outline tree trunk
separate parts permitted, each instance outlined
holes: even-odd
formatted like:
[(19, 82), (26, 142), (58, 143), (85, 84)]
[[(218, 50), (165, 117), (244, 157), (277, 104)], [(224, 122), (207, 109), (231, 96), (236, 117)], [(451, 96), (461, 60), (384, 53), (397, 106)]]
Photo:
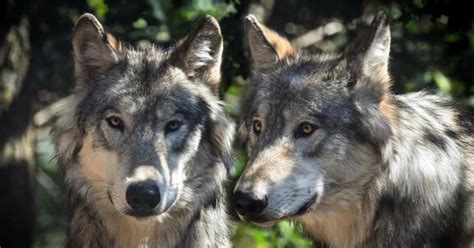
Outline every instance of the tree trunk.
[(33, 226), (33, 198), (30, 173), (34, 163), (34, 133), (31, 126), (31, 116), (32, 94), (23, 84), (28, 68), (30, 57), (29, 24), (26, 17), (19, 17), (14, 19), (2, 20), (3, 25), (0, 36), (0, 139), (0, 247), (28, 247), (32, 244)]

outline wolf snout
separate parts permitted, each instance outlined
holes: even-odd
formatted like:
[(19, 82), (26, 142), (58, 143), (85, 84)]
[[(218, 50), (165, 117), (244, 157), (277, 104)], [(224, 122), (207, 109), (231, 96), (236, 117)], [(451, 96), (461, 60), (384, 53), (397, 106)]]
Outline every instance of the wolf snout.
[(147, 181), (142, 181), (134, 183), (129, 185), (126, 192), (126, 201), (133, 211), (138, 213), (142, 212), (147, 213), (145, 212), (150, 212), (157, 207), (161, 199), (160, 194), (160, 190), (157, 183), (151, 180), (145, 180)]
[(251, 192), (236, 191), (233, 196), (233, 200), (234, 206), (237, 212), (238, 213), (243, 216), (248, 216), (257, 215), (263, 211), (266, 207), (268, 203), (268, 200), (266, 196), (260, 197), (255, 194)]

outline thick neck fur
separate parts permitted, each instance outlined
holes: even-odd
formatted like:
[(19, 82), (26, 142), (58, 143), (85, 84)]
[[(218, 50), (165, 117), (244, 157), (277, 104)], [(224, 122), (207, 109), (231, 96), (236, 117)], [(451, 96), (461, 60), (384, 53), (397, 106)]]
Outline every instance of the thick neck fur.
[(452, 245), (455, 238), (461, 239), (463, 226), (457, 222), (465, 215), (472, 216), (472, 198), (466, 206), (458, 203), (473, 193), (471, 185), (463, 179), (463, 166), (468, 168), (467, 172), (472, 174), (473, 162), (467, 160), (473, 153), (465, 149), (460, 144), (464, 140), (469, 139), (472, 146), (472, 138), (468, 137), (453, 138), (453, 133), (460, 135), (464, 133), (458, 119), (458, 111), (448, 107), (450, 100), (440, 96), (430, 95), (422, 92), (400, 96), (391, 96), (383, 107), (386, 120), (391, 124), (392, 136), (382, 148), (381, 161), (373, 161), (380, 169), (362, 183), (352, 185), (350, 190), (344, 190), (338, 193), (333, 193), (319, 204), (316, 209), (303, 216), (298, 218), (303, 224), (307, 233), (315, 239), (337, 248), (354, 247), (429, 247), (445, 242)]
[[(357, 199), (348, 199), (344, 203), (337, 199), (337, 194), (333, 199), (325, 202), (325, 206), (321, 206), (298, 219), (302, 222), (306, 233), (315, 240), (321, 241), (327, 244), (331, 247), (344, 248), (348, 248), (355, 247), (363, 241), (367, 235), (367, 231), (373, 218), (374, 208), (373, 203), (364, 200), (362, 196)], [(340, 196), (344, 197), (345, 194)]]
[[(346, 183), (332, 187), (326, 191), (325, 196), (318, 204), (315, 209), (296, 219), (301, 221), (307, 234), (314, 239), (330, 245), (330, 247), (345, 248), (351, 248), (362, 242), (366, 236), (375, 212), (376, 205), (373, 192), (368, 192), (375, 179), (374, 178), (381, 173), (380, 157), (364, 156), (358, 156), (354, 152), (366, 153), (373, 147), (369, 146), (361, 146), (356, 149), (349, 151), (348, 157), (353, 158), (350, 160), (346, 159), (342, 162), (358, 164), (370, 164), (373, 171), (365, 174), (351, 182)], [(348, 168), (355, 166), (347, 164)]]

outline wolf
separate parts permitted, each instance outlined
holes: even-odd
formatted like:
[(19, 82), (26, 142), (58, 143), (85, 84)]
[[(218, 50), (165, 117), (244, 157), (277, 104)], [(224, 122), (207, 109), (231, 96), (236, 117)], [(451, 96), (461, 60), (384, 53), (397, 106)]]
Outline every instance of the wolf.
[(254, 65), (238, 133), (247, 157), (246, 167), (234, 189), (233, 204), (241, 219), (265, 226), (283, 219), (295, 220), (301, 223), (305, 232), (315, 240), (332, 247), (474, 247), (474, 127), (467, 114), (460, 111), (449, 97), (424, 92), (396, 95), (390, 92), (391, 81), (388, 67), (390, 44), (390, 30), (387, 16), (382, 12), (378, 12), (369, 27), (356, 38), (339, 54), (306, 51), (292, 46), (289, 41), (263, 25), (253, 16), (248, 16), (245, 21), (247, 37)]
[(232, 145), (235, 126), (224, 112), (217, 93), (223, 47), (222, 35), (217, 20), (210, 16), (205, 16), (190, 34), (169, 49), (161, 49), (155, 46), (138, 49), (124, 46), (113, 36), (105, 32), (99, 21), (92, 14), (83, 14), (74, 27), (72, 39), (75, 67), (76, 86), (59, 113), (54, 132), (58, 160), (64, 172), (70, 218), (67, 247), (230, 247), (229, 238), (230, 227), (226, 206), (225, 188), (228, 168), (232, 160)]

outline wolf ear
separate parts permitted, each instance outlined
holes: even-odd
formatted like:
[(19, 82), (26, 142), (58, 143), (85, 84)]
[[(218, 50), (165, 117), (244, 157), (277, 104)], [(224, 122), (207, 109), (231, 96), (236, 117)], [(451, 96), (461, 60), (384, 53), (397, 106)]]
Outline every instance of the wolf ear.
[(380, 145), (385, 144), (392, 133), (390, 125), (387, 119), (390, 119), (393, 114), (391, 105), (387, 96), (389, 92), (390, 82), (390, 77), (388, 68), (390, 45), (390, 30), (387, 17), (384, 12), (380, 11), (375, 16), (371, 24), (366, 31), (362, 33), (352, 42), (347, 46), (344, 54), (347, 68), (348, 67), (351, 77), (348, 86), (352, 92), (352, 96), (359, 111), (364, 117), (359, 125), (365, 129), (370, 140), (375, 144)]
[(119, 61), (121, 50), (121, 44), (115, 37), (105, 32), (102, 26), (95, 16), (91, 14), (84, 14), (78, 20), (74, 28), (72, 40), (75, 62), (75, 68), (76, 76), (83, 79), (88, 77), (92, 74), (106, 72), (111, 66)]
[(209, 139), (210, 142), (219, 156), (224, 160), (222, 161), (228, 171), (231, 168), (233, 160), (233, 146), (235, 130), (235, 125), (226, 115), (221, 107), (221, 103), (214, 101), (210, 101), (206, 103), (209, 113), (209, 118), (207, 121), (207, 125), (209, 133), (204, 136)]
[(248, 15), (245, 20), (245, 24), (247, 36), (252, 58), (254, 62), (254, 67), (260, 67), (268, 65), (291, 56), (295, 53), (295, 49), (291, 43), (287, 39), (282, 37), (275, 32), (266, 27), (260, 23), (256, 17), (252, 15)]
[(379, 85), (384, 94), (387, 92), (390, 85), (390, 77), (388, 69), (390, 46), (390, 29), (387, 16), (383, 11), (379, 11), (375, 16), (371, 24), (366, 31), (362, 33), (346, 47), (345, 54), (351, 73), (356, 75), (357, 79), (361, 77), (367, 78), (368, 83), (375, 83)]
[(196, 78), (201, 80), (210, 86), (213, 90), (217, 90), (221, 75), (220, 69), (223, 49), (223, 39), (218, 21), (213, 16), (205, 15), (194, 30), (185, 38), (178, 43), (176, 49), (171, 55), (171, 63), (176, 66), (182, 69), (189, 78)]

